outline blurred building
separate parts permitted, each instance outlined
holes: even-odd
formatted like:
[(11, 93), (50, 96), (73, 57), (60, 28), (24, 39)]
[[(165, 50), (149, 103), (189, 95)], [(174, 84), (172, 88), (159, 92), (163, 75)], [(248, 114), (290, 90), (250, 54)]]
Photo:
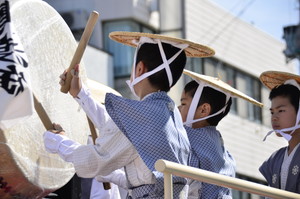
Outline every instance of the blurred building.
[[(284, 140), (273, 135), (263, 142), (264, 135), (270, 130), (270, 119), (268, 95), (269, 91), (261, 84), (258, 77), (263, 72), (269, 70), (276, 70), (296, 73), (295, 62), (286, 63), (284, 52), (285, 44), (262, 31), (232, 15), (217, 5), (208, 0), (112, 0), (108, 1), (102, 0), (45, 0), (57, 10), (65, 20), (74, 34), (75, 38), (79, 40), (91, 11), (95, 10), (100, 13), (100, 17), (84, 56), (84, 63), (88, 77), (115, 88), (125, 97), (132, 97), (130, 91), (125, 83), (130, 76), (134, 49), (115, 42), (109, 39), (108, 34), (113, 31), (125, 31), (146, 32), (164, 34), (183, 38), (212, 47), (216, 52), (215, 57), (202, 59), (196, 58), (188, 59), (187, 68), (193, 71), (217, 77), (250, 96), (264, 103), (266, 107), (262, 109), (240, 99), (234, 100), (231, 112), (220, 124), (218, 128), (221, 132), (226, 146), (236, 159), (237, 163), (237, 177), (251, 181), (265, 183), (263, 178), (257, 169), (272, 152), (287, 144)], [(174, 88), (169, 93), (178, 105), (182, 90), (185, 83), (191, 79), (183, 76)], [(235, 191), (235, 198), (243, 199), (261, 197)]]

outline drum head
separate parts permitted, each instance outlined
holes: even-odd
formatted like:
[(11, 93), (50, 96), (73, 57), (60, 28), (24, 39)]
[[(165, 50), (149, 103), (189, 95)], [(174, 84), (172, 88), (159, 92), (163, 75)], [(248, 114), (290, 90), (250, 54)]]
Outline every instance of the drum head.
[[(69, 28), (63, 19), (53, 8), (43, 1), (37, 0), (15, 0), (10, 2), (11, 20), (22, 43), (28, 58), (31, 77), (31, 83), (33, 91), (35, 95), (41, 103), (52, 121), (61, 124), (65, 131), (67, 136), (76, 141), (82, 144), (86, 143), (89, 132), (89, 128), (86, 116), (83, 110), (78, 110), (79, 105), (70, 95), (60, 92), (59, 76), (69, 65), (76, 50), (77, 44)], [(57, 155), (46, 152), (43, 143), (43, 134), (46, 130), (37, 114), (35, 113), (11, 128), (6, 130), (0, 129), (0, 185), (6, 184), (0, 188), (0, 198), (40, 198), (57, 189), (62, 187), (71, 179), (75, 172), (71, 163), (66, 163)], [(81, 64), (81, 76), (84, 82), (86, 81), (86, 73), (82, 62)]]

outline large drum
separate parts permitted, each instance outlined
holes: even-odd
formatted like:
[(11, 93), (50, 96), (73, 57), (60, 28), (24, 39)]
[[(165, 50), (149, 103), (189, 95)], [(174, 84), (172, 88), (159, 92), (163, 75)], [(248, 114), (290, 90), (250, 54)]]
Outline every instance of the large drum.
[[(75, 101), (70, 95), (60, 92), (59, 76), (69, 65), (76, 50), (77, 44), (70, 30), (67, 25), (58, 13), (46, 3), (40, 0), (11, 0), (10, 4), (11, 18), (28, 58), (31, 77), (31, 82), (34, 94), (44, 107), (50, 118), (53, 122), (61, 124), (70, 138), (82, 144), (86, 143), (89, 132), (89, 128), (86, 115), (83, 111), (78, 109), (79, 105)], [(43, 141), (43, 132), (46, 130), (37, 114), (35, 112), (33, 115), (9, 129), (6, 130), (0, 129), (0, 198), (41, 198), (51, 192), (62, 187), (71, 179), (75, 172), (72, 164), (64, 162), (58, 155), (49, 153), (45, 151)], [(81, 62), (81, 74), (85, 83), (86, 76), (83, 64)]]

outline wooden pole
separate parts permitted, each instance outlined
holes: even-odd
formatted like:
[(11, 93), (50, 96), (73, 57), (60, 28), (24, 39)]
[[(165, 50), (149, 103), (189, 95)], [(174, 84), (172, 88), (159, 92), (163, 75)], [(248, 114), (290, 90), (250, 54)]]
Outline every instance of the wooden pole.
[(95, 146), (95, 141), (97, 137), (96, 129), (95, 129), (94, 125), (91, 120), (90, 120), (88, 116), (87, 117), (89, 126), (91, 133), (93, 143)]
[(34, 102), (34, 106), (36, 111), (44, 126), (46, 130), (53, 129), (53, 124), (49, 117), (47, 113), (40, 102), (38, 100), (34, 93), (33, 94)]
[(76, 65), (80, 63), (82, 57), (87, 45), (89, 40), (91, 36), (95, 25), (98, 20), (98, 16), (99, 16), (98, 12), (94, 11), (90, 14), (90, 15), (87, 23), (76, 50), (70, 65), (68, 69), (67, 70), (67, 74), (65, 82), (65, 84), (61, 86), (61, 92), (66, 93), (70, 90), (70, 87), (72, 76), (70, 73), (70, 72)]

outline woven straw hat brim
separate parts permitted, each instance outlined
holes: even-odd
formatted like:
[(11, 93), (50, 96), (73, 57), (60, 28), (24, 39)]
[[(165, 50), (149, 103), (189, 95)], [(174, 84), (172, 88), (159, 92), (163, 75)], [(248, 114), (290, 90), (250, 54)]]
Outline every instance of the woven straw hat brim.
[(235, 97), (239, 97), (252, 103), (255, 105), (262, 107), (263, 107), (263, 104), (254, 99), (250, 97), (238, 90), (232, 87), (228, 84), (224, 82), (218, 78), (213, 77), (205, 75), (202, 75), (188, 70), (184, 69), (183, 73), (191, 77), (192, 79), (207, 83), (208, 84), (212, 85), (211, 86), (221, 90)]
[(299, 85), (300, 83), (300, 76), (291, 73), (278, 71), (264, 71), (260, 76), (260, 80), (267, 88), (272, 89), (282, 84), (286, 81), (290, 79), (292, 79), (296, 80)]
[(105, 100), (105, 97), (106, 93), (112, 93), (116, 95), (121, 96), (121, 94), (115, 90), (111, 88), (96, 81), (89, 79), (87, 79), (87, 87), (90, 89), (92, 97), (98, 102), (104, 104)]
[(111, 39), (120, 43), (133, 47), (137, 47), (137, 46), (136, 42), (139, 41), (140, 37), (146, 37), (154, 39), (159, 39), (161, 40), (174, 42), (180, 44), (186, 44), (190, 45), (185, 49), (186, 56), (191, 57), (209, 57), (214, 56), (215, 52), (212, 48), (196, 43), (183, 39), (168, 36), (164, 35), (155, 34), (147, 33), (135, 32), (115, 31), (116, 32), (111, 32), (109, 35), (110, 39)]

